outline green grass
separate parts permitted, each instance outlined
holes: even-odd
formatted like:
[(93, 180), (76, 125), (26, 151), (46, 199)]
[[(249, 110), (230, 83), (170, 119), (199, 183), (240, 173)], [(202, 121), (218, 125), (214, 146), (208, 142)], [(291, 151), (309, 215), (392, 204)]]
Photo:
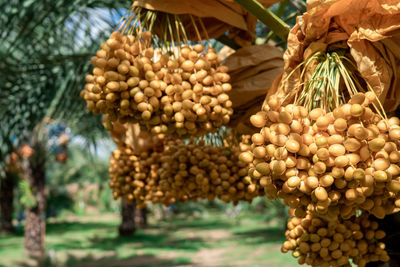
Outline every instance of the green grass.
[[(233, 220), (222, 215), (213, 215), (206, 218), (184, 219), (170, 219), (159, 222), (151, 222), (149, 228), (137, 230), (133, 237), (118, 237), (117, 230), (119, 222), (118, 216), (111, 214), (84, 216), (70, 218), (66, 221), (55, 220), (47, 224), (46, 250), (53, 257), (53, 265), (60, 266), (179, 266), (296, 266), (296, 261), (288, 254), (281, 254), (280, 245), (285, 239), (280, 225), (268, 225), (264, 216), (251, 216), (242, 214), (238, 219)], [(11, 236), (0, 235), (0, 266), (33, 266), (37, 263), (26, 257), (23, 252), (23, 236), (20, 234)]]

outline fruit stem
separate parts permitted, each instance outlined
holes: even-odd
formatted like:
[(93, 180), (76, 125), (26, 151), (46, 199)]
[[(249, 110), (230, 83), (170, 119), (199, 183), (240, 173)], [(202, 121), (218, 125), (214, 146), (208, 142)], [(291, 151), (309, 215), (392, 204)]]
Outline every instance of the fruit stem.
[(203, 22), (202, 21), (202, 20), (199, 16), (198, 19), (200, 23), (200, 25), (204, 33), (208, 43), (209, 47), (212, 47), (212, 45), (210, 41), (210, 39), (208, 35), (208, 33)]
[(194, 20), (192, 15), (190, 13), (189, 15), (191, 20), (194, 27), (196, 33), (199, 40), (197, 41), (201, 42), (202, 40), (201, 36)]

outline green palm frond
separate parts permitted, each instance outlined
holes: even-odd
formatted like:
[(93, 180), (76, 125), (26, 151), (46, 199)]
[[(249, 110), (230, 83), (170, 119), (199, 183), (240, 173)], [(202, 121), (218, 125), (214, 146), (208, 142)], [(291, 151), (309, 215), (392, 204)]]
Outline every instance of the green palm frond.
[(46, 116), (66, 122), (77, 134), (86, 135), (92, 140), (96, 134), (105, 135), (98, 116), (94, 116), (87, 111), (84, 102), (79, 96), (79, 92), (83, 88), (85, 75), (90, 69), (89, 59), (96, 52), (106, 35), (110, 34), (114, 27), (113, 17), (118, 17), (124, 8), (129, 8), (130, 1), (92, 0), (61, 0), (57, 1), (49, 0), (0, 0), (0, 39), (0, 55), (2, 59), (0, 63), (0, 120), (2, 124), (0, 128), (0, 162), (10, 150), (12, 139), (17, 143), (38, 124)]

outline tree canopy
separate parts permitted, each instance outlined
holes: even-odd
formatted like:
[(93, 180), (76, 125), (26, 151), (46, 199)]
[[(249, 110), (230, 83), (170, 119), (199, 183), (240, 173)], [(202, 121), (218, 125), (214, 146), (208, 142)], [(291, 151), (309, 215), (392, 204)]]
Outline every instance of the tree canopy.
[(3, 58), (0, 64), (0, 119), (2, 123), (0, 130), (0, 159), (4, 158), (13, 146), (17, 145), (45, 117), (67, 122), (75, 133), (87, 136), (89, 140), (94, 140), (94, 135), (104, 134), (100, 116), (94, 116), (88, 112), (79, 96), (79, 92), (83, 88), (85, 74), (89, 72), (90, 65), (89, 61), (106, 35), (110, 34), (115, 24), (114, 19), (121, 16), (121, 12), (130, 5), (130, 1), (63, 0), (59, 1), (43, 0), (39, 1), (25, 0), (13, 0), (0, 3), (1, 12), (0, 17), (0, 25), (2, 29), (0, 47), (0, 54)]

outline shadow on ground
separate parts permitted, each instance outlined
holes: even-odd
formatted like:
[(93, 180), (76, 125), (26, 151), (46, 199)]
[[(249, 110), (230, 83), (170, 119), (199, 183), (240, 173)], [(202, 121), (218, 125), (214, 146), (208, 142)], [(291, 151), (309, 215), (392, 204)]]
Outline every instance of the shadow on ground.
[(120, 259), (115, 256), (107, 256), (101, 257), (95, 256), (90, 254), (83, 257), (77, 256), (72, 254), (68, 254), (66, 261), (62, 265), (53, 262), (48, 258), (41, 262), (37, 261), (23, 262), (16, 262), (14, 266), (19, 267), (24, 267), (41, 266), (45, 267), (50, 266), (81, 267), (101, 267), (105, 266), (110, 267), (124, 267), (128, 266), (143, 267), (181, 266), (187, 265), (191, 263), (190, 259), (186, 258), (166, 259), (154, 256), (150, 254), (130, 257), (124, 259)]
[(251, 245), (270, 243), (281, 243), (285, 241), (285, 237), (284, 232), (281, 228), (277, 228), (263, 227), (264, 228), (259, 228), (250, 230), (240, 231), (235, 232), (234, 231), (233, 238), (237, 239), (239, 238), (241, 243)]
[(83, 231), (97, 229), (106, 229), (115, 230), (116, 228), (116, 224), (112, 223), (101, 222), (97, 223), (91, 222), (55, 222), (51, 223), (46, 224), (46, 233), (49, 234), (57, 234), (66, 232), (71, 231)]
[(84, 223), (75, 222), (71, 223), (53, 223), (48, 225), (47, 234), (59, 234), (71, 231), (81, 231), (97, 229), (115, 234), (109, 235), (105, 237), (100, 235), (95, 235), (87, 240), (66, 237), (62, 243), (53, 244), (52, 248), (56, 250), (66, 250), (75, 249), (86, 250), (90, 249), (105, 250), (114, 250), (117, 246), (126, 245), (135, 248), (145, 247), (146, 248), (178, 250), (195, 251), (209, 246), (205, 240), (197, 237), (189, 238), (179, 238), (173, 237), (174, 230), (181, 229), (179, 230), (193, 228), (194, 232), (198, 228), (205, 229), (226, 228), (226, 224), (196, 222), (186, 222), (185, 226), (175, 222), (174, 226), (168, 225), (153, 226), (147, 227), (144, 231), (137, 230), (134, 236), (124, 237), (119, 237), (115, 231), (116, 227), (114, 224), (100, 223)]
[(99, 266), (116, 267), (133, 266), (138, 267), (143, 266), (141, 267), (172, 266), (181, 266), (186, 264), (190, 264), (190, 259), (182, 258), (172, 259), (165, 259), (151, 255), (146, 255), (136, 256), (124, 259), (117, 259), (114, 257), (108, 257), (99, 259), (90, 255), (83, 258), (77, 258), (71, 255), (70, 255), (67, 260), (64, 266), (69, 267), (97, 267)]
[(133, 248), (135, 244), (141, 245), (138, 247), (144, 247), (148, 249), (152, 248), (159, 249), (180, 250), (184, 250), (192, 252), (209, 246), (202, 238), (183, 238), (177, 239), (172, 237), (171, 233), (164, 233), (146, 234), (142, 232), (137, 232), (134, 236), (130, 237), (121, 237), (97, 238), (97, 237), (90, 239), (93, 248), (105, 250), (110, 250), (114, 249), (117, 245), (121, 245), (130, 244)]
[(166, 226), (160, 226), (164, 229), (172, 230), (175, 229), (185, 229), (189, 228), (194, 229), (208, 230), (225, 229), (232, 227), (234, 224), (234, 222), (228, 222), (216, 219), (217, 220), (209, 220), (205, 221), (201, 220), (185, 221), (184, 220), (180, 221), (173, 221), (169, 222), (168, 220), (164, 222)]

